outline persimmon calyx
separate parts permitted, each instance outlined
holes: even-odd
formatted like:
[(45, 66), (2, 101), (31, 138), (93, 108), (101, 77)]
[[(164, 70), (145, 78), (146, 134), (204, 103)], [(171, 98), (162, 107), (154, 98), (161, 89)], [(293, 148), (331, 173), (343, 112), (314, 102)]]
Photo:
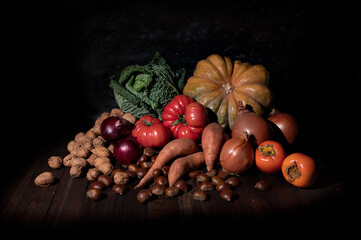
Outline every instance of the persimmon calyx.
[(259, 152), (265, 156), (272, 156), (276, 155), (276, 153), (275, 149), (274, 149), (272, 144), (265, 144), (267, 145), (262, 145), (257, 148)]
[(285, 171), (288, 177), (288, 179), (290, 182), (294, 182), (296, 179), (301, 177), (301, 173), (297, 166), (296, 162), (293, 162), (292, 164), (286, 167)]

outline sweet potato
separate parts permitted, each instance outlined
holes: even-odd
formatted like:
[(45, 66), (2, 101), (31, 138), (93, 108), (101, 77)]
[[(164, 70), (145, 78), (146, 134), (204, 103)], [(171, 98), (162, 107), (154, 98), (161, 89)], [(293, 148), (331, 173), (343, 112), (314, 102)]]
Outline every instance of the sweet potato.
[(176, 139), (171, 141), (163, 147), (152, 166), (147, 173), (141, 180), (137, 186), (134, 187), (137, 188), (142, 187), (145, 185), (153, 178), (153, 171), (158, 168), (160, 169), (172, 160), (177, 157), (188, 155), (194, 153), (198, 151), (198, 147), (197, 143), (192, 140), (188, 138), (179, 138), (181, 139)]
[(202, 134), (202, 138), (201, 142), (204, 154), (204, 157), (206, 165), (208, 171), (212, 169), (217, 159), (222, 145), (224, 141), (224, 130), (222, 126), (220, 124), (216, 123), (209, 123), (204, 129)]
[(168, 177), (169, 186), (173, 186), (176, 182), (179, 179), (187, 173), (188, 171), (196, 169), (200, 167), (204, 162), (204, 156), (203, 152), (197, 152), (175, 160), (171, 165), (169, 170)]

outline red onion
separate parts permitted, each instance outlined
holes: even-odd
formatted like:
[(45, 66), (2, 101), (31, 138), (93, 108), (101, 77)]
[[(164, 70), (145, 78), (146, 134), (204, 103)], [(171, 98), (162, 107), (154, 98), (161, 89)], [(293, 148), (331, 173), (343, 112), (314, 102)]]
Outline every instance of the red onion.
[(242, 136), (240, 137), (232, 138), (225, 142), (221, 150), (220, 157), (220, 163), (223, 169), (224, 170), (231, 173), (238, 174), (244, 173), (246, 171), (251, 167), (254, 161), (254, 151), (247, 137)]
[(266, 140), (270, 139), (270, 128), (268, 124), (265, 119), (255, 113), (247, 110), (241, 106), (238, 113), (232, 129), (232, 138), (238, 137), (242, 136), (244, 131), (248, 134), (249, 140), (254, 148), (255, 148), (261, 143)]
[(114, 146), (114, 156), (116, 160), (120, 163), (124, 165), (128, 165), (132, 163), (135, 163), (140, 157), (142, 153), (142, 149), (141, 145), (137, 142), (135, 138), (131, 136), (127, 136), (127, 137), (121, 139), (116, 142)]
[(106, 118), (101, 124), (101, 134), (104, 139), (109, 142), (113, 143), (122, 138), (131, 134), (132, 126), (132, 124), (124, 118), (115, 116), (113, 116)]
[(268, 121), (270, 121), (274, 135), (277, 137), (285, 139), (289, 144), (293, 144), (297, 135), (298, 135), (298, 125), (296, 119), (291, 115), (287, 113), (276, 112), (274, 109), (269, 117), (268, 116)]

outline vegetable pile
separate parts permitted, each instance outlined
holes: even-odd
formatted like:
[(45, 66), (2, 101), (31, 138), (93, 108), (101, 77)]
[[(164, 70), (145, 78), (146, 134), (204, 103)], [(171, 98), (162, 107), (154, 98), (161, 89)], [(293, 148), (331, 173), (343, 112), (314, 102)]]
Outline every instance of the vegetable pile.
[[(195, 179), (199, 184), (199, 188), (193, 191), (192, 196), (194, 200), (204, 201), (208, 199), (207, 191), (220, 191), (219, 197), (229, 202), (233, 200), (234, 188), (239, 185), (238, 176), (245, 173), (253, 166), (263, 173), (283, 176), (286, 181), (297, 187), (309, 187), (316, 181), (318, 171), (314, 159), (302, 153), (287, 153), (288, 146), (293, 144), (298, 134), (298, 125), (296, 119), (288, 113), (282, 113), (272, 110), (265, 119), (271, 105), (271, 92), (267, 86), (269, 74), (262, 65), (251, 65), (237, 60), (233, 63), (229, 58), (213, 54), (206, 59), (199, 61), (193, 74), (184, 86), (185, 69), (174, 71), (158, 53), (146, 66), (132, 65), (111, 77), (110, 84), (119, 107), (100, 115), (91, 129), (85, 133), (78, 133), (68, 145), (69, 154), (62, 159), (58, 156), (51, 156), (48, 161), (51, 168), (70, 167), (70, 175), (75, 178), (80, 177), (87, 168), (87, 179), (92, 182), (86, 195), (93, 200), (101, 200), (103, 189), (113, 185), (112, 191), (122, 196), (127, 190), (127, 183), (137, 180), (135, 189), (140, 189), (136, 199), (142, 203), (152, 201), (152, 195), (165, 195), (169, 197), (175, 197), (188, 191), (188, 179)], [(54, 175), (49, 171), (38, 176), (34, 181), (38, 186), (47, 187), (53, 183)], [(269, 190), (269, 184), (263, 180), (256, 183), (255, 188), (264, 191)], [(213, 112), (216, 117), (214, 122), (209, 115)]]

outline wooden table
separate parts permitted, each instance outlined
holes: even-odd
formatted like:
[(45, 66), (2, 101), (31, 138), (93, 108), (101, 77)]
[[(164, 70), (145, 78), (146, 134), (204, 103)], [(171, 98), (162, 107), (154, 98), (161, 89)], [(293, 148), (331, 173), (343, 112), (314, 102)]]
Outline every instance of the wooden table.
[[(94, 201), (87, 198), (85, 193), (90, 184), (85, 177), (74, 179), (69, 175), (69, 168), (51, 169), (47, 164), (48, 157), (52, 155), (66, 156), (66, 144), (69, 139), (65, 139), (38, 154), (27, 170), (11, 182), (2, 197), (1, 206), (2, 226), (17, 229), (78, 229), (83, 227), (89, 229), (89, 226), (130, 226), (145, 223), (149, 226), (182, 223), (197, 226), (202, 223), (234, 224), (247, 223), (265, 223), (286, 222), (291, 223), (304, 220), (315, 222), (321, 221), (332, 222), (343, 222), (343, 217), (347, 212), (347, 193), (343, 179), (331, 167), (321, 164), (319, 181), (312, 188), (302, 189), (294, 187), (285, 181), (281, 175), (271, 176), (261, 173), (255, 168), (240, 177), (241, 183), (235, 190), (236, 196), (235, 201), (229, 202), (220, 199), (216, 191), (209, 193), (210, 199), (204, 203), (192, 199), (192, 192), (199, 187), (195, 180), (188, 180), (190, 191), (175, 198), (160, 196), (146, 204), (141, 204), (135, 199), (139, 190), (134, 190), (135, 182), (130, 184), (131, 190), (122, 196), (114, 194), (109, 187), (105, 191), (106, 197), (99, 201)], [(46, 188), (37, 187), (34, 183), (35, 176), (45, 171), (52, 171), (57, 179), (54, 184)], [(265, 192), (257, 190), (253, 187), (259, 179), (266, 179), (271, 185), (271, 189)]]

